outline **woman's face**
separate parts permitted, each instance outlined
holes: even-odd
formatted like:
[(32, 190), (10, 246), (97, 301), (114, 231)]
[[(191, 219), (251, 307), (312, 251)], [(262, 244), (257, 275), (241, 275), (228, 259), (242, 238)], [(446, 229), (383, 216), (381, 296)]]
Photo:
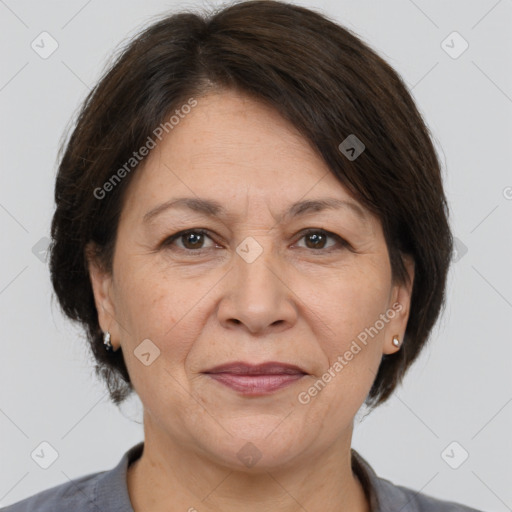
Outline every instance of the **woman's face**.
[[(353, 418), (365, 399), (374, 380), (383, 354), (394, 353), (393, 335), (403, 338), (409, 310), (410, 287), (393, 285), (388, 253), (380, 222), (350, 196), (321, 159), (289, 123), (268, 107), (230, 91), (200, 97), (197, 104), (150, 153), (129, 186), (120, 220), (111, 276), (90, 265), (101, 328), (111, 332), (114, 348), (121, 346), (132, 383), (144, 406), (146, 435), (230, 467), (242, 468), (252, 456), (260, 468), (282, 467), (326, 450), (341, 439), (350, 441)], [(305, 372), (274, 391), (239, 391), (206, 373), (215, 366), (232, 362), (257, 364), (271, 361), (296, 365)], [(194, 209), (182, 201), (174, 207), (158, 209), (161, 205), (180, 198), (216, 202), (218, 209)], [(307, 201), (329, 201), (333, 207), (301, 207), (295, 205)], [(171, 236), (182, 231), (193, 232), (170, 240)]]

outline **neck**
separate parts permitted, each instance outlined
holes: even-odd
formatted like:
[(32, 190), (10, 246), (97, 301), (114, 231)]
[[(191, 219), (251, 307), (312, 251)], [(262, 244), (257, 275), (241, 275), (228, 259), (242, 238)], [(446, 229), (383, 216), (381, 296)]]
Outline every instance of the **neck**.
[(302, 509), (311, 512), (371, 512), (361, 484), (352, 471), (350, 449), (352, 430), (345, 436), (341, 436), (335, 443), (322, 453), (296, 460), (284, 467), (257, 469), (257, 464), (250, 469), (240, 470), (229, 468), (211, 459), (207, 455), (181, 443), (171, 441), (169, 437), (151, 429), (145, 420), (145, 442), (142, 456), (128, 467), (127, 486), (134, 512), (146, 510), (172, 512), (229, 512), (243, 510), (247, 512), (260, 512), (266, 510), (281, 512), (295, 512)]

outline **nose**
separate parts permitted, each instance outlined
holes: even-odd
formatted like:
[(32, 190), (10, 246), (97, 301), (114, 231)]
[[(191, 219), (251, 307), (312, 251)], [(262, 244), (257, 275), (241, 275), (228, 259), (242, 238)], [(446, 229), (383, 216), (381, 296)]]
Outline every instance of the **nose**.
[(295, 303), (289, 273), (272, 255), (270, 250), (266, 249), (253, 261), (245, 259), (236, 252), (233, 257), (234, 261), (230, 271), (224, 282), (224, 293), (217, 312), (220, 323), (227, 328), (233, 329), (234, 327), (244, 329), (253, 335), (262, 335), (281, 332), (289, 328), (296, 323), (298, 312)]

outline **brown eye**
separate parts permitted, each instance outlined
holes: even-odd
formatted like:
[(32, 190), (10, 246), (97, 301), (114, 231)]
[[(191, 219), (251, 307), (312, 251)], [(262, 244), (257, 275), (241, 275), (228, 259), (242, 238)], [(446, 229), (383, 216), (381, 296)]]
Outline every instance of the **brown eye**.
[[(348, 243), (336, 234), (328, 232), (324, 230), (318, 229), (314, 229), (303, 233), (301, 239), (305, 239), (306, 248), (313, 250), (324, 250), (324, 252), (328, 252), (333, 249), (335, 249), (337, 245), (341, 247), (348, 247)], [(335, 240), (335, 243), (330, 245), (331, 246), (326, 246), (327, 242), (330, 238), (331, 239)]]
[(180, 239), (183, 241), (183, 245), (188, 249), (195, 249), (200, 248), (204, 242), (204, 234), (195, 232), (188, 232), (188, 233), (181, 235)]
[[(161, 246), (181, 251), (191, 253), (202, 253), (203, 250), (207, 250), (215, 247), (215, 243), (206, 229), (190, 229), (185, 231), (181, 231), (165, 239)], [(304, 248), (315, 252), (324, 253), (337, 249), (350, 248), (349, 244), (339, 236), (335, 234), (322, 229), (311, 229), (302, 233), (300, 240), (305, 239), (305, 246)], [(207, 238), (213, 245), (204, 247)], [(334, 242), (328, 245), (329, 240)]]
[(164, 241), (163, 245), (166, 246), (176, 245), (175, 242), (179, 241), (182, 244), (177, 244), (178, 249), (198, 252), (203, 249), (207, 249), (209, 247), (203, 247), (206, 238), (211, 239), (206, 230), (200, 229), (181, 231), (171, 236)]
[(305, 235), (306, 243), (306, 247), (313, 249), (324, 248), (327, 238), (324, 233), (315, 232)]

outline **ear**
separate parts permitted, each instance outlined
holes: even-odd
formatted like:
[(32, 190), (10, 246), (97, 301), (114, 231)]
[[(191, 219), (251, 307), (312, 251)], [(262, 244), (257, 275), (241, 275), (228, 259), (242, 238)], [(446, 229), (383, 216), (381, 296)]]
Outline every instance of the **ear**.
[[(389, 311), (394, 311), (394, 316), (390, 319), (385, 332), (385, 338), (383, 344), (383, 354), (391, 354), (397, 352), (400, 348), (403, 341), (410, 312), (412, 291), (413, 287), (415, 271), (415, 264), (411, 255), (402, 255), (402, 257), (408, 278), (405, 283), (397, 284), (394, 285), (390, 297)], [(400, 344), (397, 348), (392, 342), (395, 336), (399, 338)]]
[(114, 302), (112, 298), (113, 294), (113, 278), (112, 273), (107, 271), (99, 261), (95, 244), (91, 243), (87, 244), (85, 252), (88, 269), (94, 296), (95, 303), (98, 314), (98, 322), (103, 332), (109, 331), (111, 335), (111, 344), (116, 351), (120, 344), (120, 334), (118, 325), (116, 321), (115, 308)]

